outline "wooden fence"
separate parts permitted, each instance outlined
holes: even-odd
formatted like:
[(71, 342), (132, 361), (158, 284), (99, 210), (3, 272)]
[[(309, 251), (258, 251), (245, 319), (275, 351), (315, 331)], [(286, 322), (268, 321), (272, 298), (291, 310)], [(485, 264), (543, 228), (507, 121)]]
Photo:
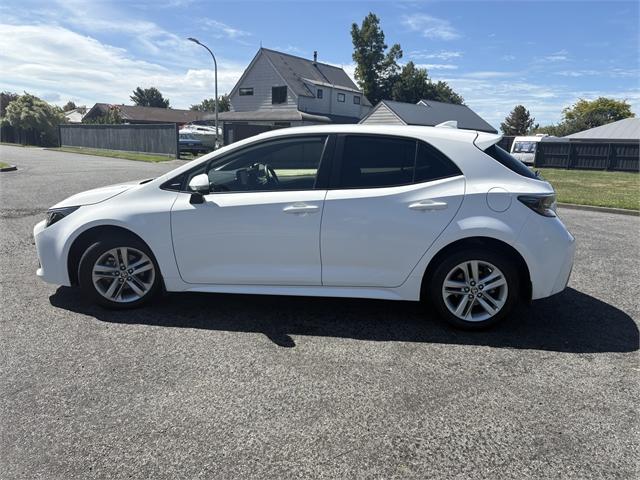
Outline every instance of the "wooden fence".
[(553, 168), (622, 171), (638, 172), (640, 168), (640, 143), (586, 142), (539, 142), (537, 146), (534, 165), (540, 168)]
[(71, 124), (60, 124), (59, 129), (59, 140), (60, 146), (67, 146), (149, 153), (170, 155), (177, 158), (179, 154), (178, 137), (178, 128), (176, 124)]

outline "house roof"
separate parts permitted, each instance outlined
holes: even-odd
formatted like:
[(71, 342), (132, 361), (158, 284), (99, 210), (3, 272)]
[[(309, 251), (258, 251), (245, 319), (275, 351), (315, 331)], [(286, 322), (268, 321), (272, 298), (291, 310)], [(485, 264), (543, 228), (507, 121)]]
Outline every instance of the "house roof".
[(137, 106), (119, 105), (113, 105), (105, 103), (96, 103), (85, 116), (85, 118), (93, 118), (101, 115), (107, 112), (109, 108), (115, 106), (120, 110), (121, 118), (125, 121), (132, 121), (154, 123), (190, 123), (194, 121), (201, 120), (205, 117), (206, 112), (165, 108)]
[[(430, 100), (422, 100), (416, 104), (387, 100), (380, 101), (400, 118), (404, 122), (409, 125), (413, 125), (434, 126), (447, 121), (454, 120), (458, 122), (458, 128), (463, 129), (484, 131), (491, 133), (498, 133), (495, 129), (467, 106), (434, 101)], [(368, 116), (370, 116), (378, 107), (377, 105)], [(361, 122), (365, 121), (367, 117), (365, 117)]]
[(605, 139), (612, 140), (640, 140), (640, 118), (628, 118), (572, 134), (563, 138), (581, 140), (601, 140)]
[[(245, 111), (238, 112), (232, 111), (224, 112), (219, 114), (219, 120), (223, 121), (307, 121), (325, 123), (331, 123), (331, 120), (328, 116), (315, 114), (311, 114), (291, 109), (263, 109), (265, 110)], [(213, 118), (209, 115), (209, 120)]]

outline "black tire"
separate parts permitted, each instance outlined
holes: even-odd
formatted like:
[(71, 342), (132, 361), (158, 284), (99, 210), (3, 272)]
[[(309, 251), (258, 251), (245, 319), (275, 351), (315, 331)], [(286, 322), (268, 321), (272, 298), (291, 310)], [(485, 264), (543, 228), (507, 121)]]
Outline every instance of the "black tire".
[[(89, 246), (82, 256), (79, 263), (78, 272), (79, 285), (84, 295), (93, 302), (110, 309), (127, 309), (140, 307), (149, 302), (159, 290), (161, 285), (161, 274), (154, 256), (146, 244), (133, 236), (120, 235), (113, 238), (101, 240)], [(153, 265), (153, 274), (150, 286), (140, 298), (124, 301), (124, 292), (121, 301), (110, 300), (99, 292), (93, 281), (93, 268), (97, 261), (109, 251), (123, 247), (129, 249), (133, 252), (136, 250), (145, 254)], [(125, 288), (135, 294), (130, 286), (126, 286)], [(137, 286), (144, 285), (138, 281)], [(123, 284), (128, 283), (125, 277)], [(151, 278), (148, 274), (147, 279)]]
[[(478, 330), (487, 328), (494, 325), (508, 317), (517, 303), (520, 295), (520, 278), (516, 266), (511, 258), (503, 254), (490, 249), (485, 249), (481, 247), (474, 247), (458, 251), (441, 260), (426, 283), (426, 290), (423, 295), (435, 309), (439, 316), (455, 327), (470, 330)], [(491, 264), (501, 271), (506, 281), (506, 299), (502, 307), (488, 319), (480, 320), (465, 320), (455, 315), (446, 304), (443, 292), (444, 283), (448, 276), (457, 266), (474, 260)], [(500, 293), (499, 289), (486, 289), (483, 300), (487, 301), (487, 294)], [(481, 311), (485, 309), (476, 302), (476, 296), (471, 303), (473, 309)], [(462, 296), (454, 296), (450, 302), (454, 303), (457, 299), (462, 303)], [(468, 294), (478, 295), (477, 290)], [(479, 294), (482, 298), (483, 294), (481, 290)]]

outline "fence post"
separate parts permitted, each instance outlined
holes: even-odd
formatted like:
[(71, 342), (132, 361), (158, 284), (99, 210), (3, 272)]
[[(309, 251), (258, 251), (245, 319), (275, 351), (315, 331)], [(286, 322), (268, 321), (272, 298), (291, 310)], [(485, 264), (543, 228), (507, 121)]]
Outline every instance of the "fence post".
[(615, 148), (612, 148), (612, 144), (608, 143), (607, 164), (606, 170), (614, 170), (615, 162)]
[(575, 150), (573, 142), (569, 142), (569, 151), (567, 161), (567, 169), (572, 169), (573, 163), (574, 162)]
[(176, 146), (176, 153), (175, 155), (176, 159), (180, 159), (180, 153), (179, 134), (179, 127), (177, 123), (173, 125), (175, 125)]

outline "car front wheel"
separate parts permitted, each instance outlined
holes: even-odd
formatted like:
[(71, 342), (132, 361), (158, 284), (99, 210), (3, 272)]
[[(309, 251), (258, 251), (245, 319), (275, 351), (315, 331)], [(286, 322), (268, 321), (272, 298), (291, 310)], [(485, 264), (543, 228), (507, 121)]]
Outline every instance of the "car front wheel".
[(476, 249), (455, 253), (442, 261), (435, 270), (429, 286), (429, 294), (431, 302), (441, 316), (454, 326), (470, 329), (486, 328), (498, 322), (509, 315), (516, 303), (519, 293), (519, 275), (508, 257), (495, 252)]
[(160, 283), (160, 277), (159, 270), (151, 252), (145, 244), (134, 238), (125, 238), (99, 241), (90, 246), (85, 252), (81, 259), (79, 267), (79, 281), (81, 289), (92, 301), (106, 307), (120, 309), (138, 307), (149, 301), (158, 290)]

